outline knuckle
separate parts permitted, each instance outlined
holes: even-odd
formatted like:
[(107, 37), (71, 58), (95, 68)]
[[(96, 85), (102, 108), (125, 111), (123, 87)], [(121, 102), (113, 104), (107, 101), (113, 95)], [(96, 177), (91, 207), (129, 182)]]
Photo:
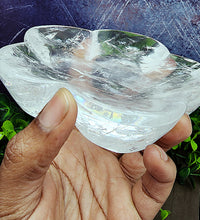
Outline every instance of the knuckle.
[(130, 171), (122, 164), (121, 163), (121, 168), (127, 178), (130, 182), (131, 184), (135, 184), (138, 180), (140, 178), (137, 178), (134, 174), (133, 176), (131, 172), (130, 174)]
[(145, 195), (149, 198), (153, 200), (155, 203), (162, 204), (165, 202), (166, 198), (162, 198), (159, 194), (160, 193), (156, 194), (155, 192), (151, 192), (154, 190), (149, 190), (149, 189), (143, 181), (142, 184), (142, 190)]
[(141, 177), (145, 172), (146, 170), (145, 168), (142, 160), (137, 160), (137, 158), (133, 158), (136, 160), (132, 161), (130, 162), (132, 163), (128, 163), (125, 161), (121, 160), (120, 163), (121, 168), (125, 175), (127, 177), (131, 184), (135, 184)]
[(47, 140), (49, 134), (42, 131), (39, 126), (37, 120), (34, 120), (29, 126), (22, 131), (17, 134), (8, 142), (5, 152), (4, 158), (2, 162), (3, 167), (17, 178), (21, 178), (23, 174), (23, 179), (30, 180), (36, 179), (42, 175), (43, 175), (46, 170), (46, 166), (45, 162), (47, 158), (51, 152), (48, 152), (44, 155), (42, 150), (40, 150), (40, 146), (45, 145), (49, 145)]
[(29, 180), (33, 180), (37, 179), (44, 174), (44, 170), (47, 168), (42, 164), (38, 162), (38, 157), (40, 157), (39, 153), (36, 151), (32, 151), (33, 143), (36, 144), (33, 140), (35, 137), (31, 136), (29, 132), (24, 131), (20, 133), (19, 133), (12, 138), (9, 142), (6, 149), (3, 162), (4, 166), (7, 170), (14, 171), (15, 173), (15, 177), (17, 177), (21, 178), (21, 175), (23, 175), (23, 179)]
[(24, 161), (25, 158), (26, 160), (26, 157), (30, 157), (28, 153), (33, 144), (35, 145), (36, 143), (36, 137), (30, 132), (26, 129), (24, 129), (24, 130), (20, 132), (11, 139), (8, 143), (5, 151), (4, 162), (6, 166), (9, 166), (9, 164), (18, 164)]
[(6, 148), (4, 159), (5, 165), (14, 164), (12, 163), (16, 164), (14, 163), (19, 163), (20, 159), (21, 158), (23, 157), (22, 146), (21, 148), (21, 143), (19, 143), (23, 140), (19, 140), (19, 135), (15, 135), (8, 143), (7, 147)]

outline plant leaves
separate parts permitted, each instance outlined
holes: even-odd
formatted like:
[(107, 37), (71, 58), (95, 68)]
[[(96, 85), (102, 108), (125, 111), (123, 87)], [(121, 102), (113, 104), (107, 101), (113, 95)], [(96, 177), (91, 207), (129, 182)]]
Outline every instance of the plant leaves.
[(183, 141), (187, 143), (191, 141), (191, 136), (190, 136), (185, 140)]
[(22, 130), (26, 127), (28, 126), (29, 122), (26, 121), (22, 119), (19, 118), (15, 120), (14, 125), (16, 132), (18, 132)]
[(200, 147), (199, 149), (200, 143), (200, 106), (196, 111), (192, 113), (190, 117), (192, 121), (193, 131), (190, 137), (178, 145), (179, 147), (175, 146), (173, 149), (168, 152), (169, 156), (173, 159), (177, 167), (178, 172), (177, 177), (177, 179), (180, 184), (184, 184), (187, 180), (194, 188), (195, 183), (193, 178), (192, 180), (192, 176), (199, 176), (200, 178)]
[(9, 116), (11, 112), (10, 111), (10, 102), (4, 94), (0, 93), (0, 121), (2, 122), (7, 119), (8, 119)]
[(4, 136), (4, 132), (0, 132), (0, 140), (2, 140)]
[(198, 163), (200, 163), (200, 157), (198, 157), (197, 160)]
[(11, 121), (7, 120), (3, 123), (2, 127), (2, 131), (3, 129), (4, 135), (9, 139), (7, 140), (11, 140), (11, 139), (16, 133), (14, 129), (14, 127)]
[(179, 147), (179, 145), (177, 145), (171, 148), (174, 150), (177, 150)]
[(200, 131), (199, 131), (195, 133), (192, 139), (193, 139), (193, 140), (197, 138), (200, 133)]
[(160, 209), (161, 215), (161, 220), (165, 220), (171, 213), (171, 211), (167, 210)]
[(198, 147), (197, 143), (192, 139), (191, 142), (191, 146), (194, 152), (195, 151), (196, 151)]
[(24, 112), (14, 101), (10, 101), (8, 97), (4, 94), (0, 93), (0, 125), (3, 130), (4, 131), (0, 131), (0, 164), (3, 158), (6, 146), (9, 140), (18, 132), (25, 128), (30, 122), (33, 118)]
[(189, 176), (190, 175), (190, 171), (191, 171), (189, 167), (185, 167), (181, 169), (178, 173), (177, 177), (180, 184), (184, 184), (186, 180)]
[(200, 168), (200, 164), (196, 164), (190, 168), (190, 174), (199, 170)]

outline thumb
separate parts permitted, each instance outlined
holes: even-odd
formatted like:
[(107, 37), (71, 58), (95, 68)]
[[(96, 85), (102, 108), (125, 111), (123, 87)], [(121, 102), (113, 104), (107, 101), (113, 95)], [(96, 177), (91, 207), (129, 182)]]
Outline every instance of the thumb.
[(140, 217), (145, 220), (153, 219), (166, 200), (170, 193), (174, 183), (176, 175), (176, 168), (174, 163), (160, 147), (156, 145), (151, 145), (146, 148), (143, 156), (144, 164), (147, 170), (141, 179), (137, 182), (133, 188), (132, 194), (134, 203)]
[(4, 178), (7, 183), (11, 182), (20, 183), (28, 180), (32, 181), (41, 179), (47, 171), (52, 161), (56, 156), (64, 143), (67, 139), (71, 132), (74, 127), (75, 122), (77, 113), (77, 108), (76, 103), (72, 96), (70, 92), (65, 89), (60, 89), (54, 96), (41, 112), (29, 125), (29, 126), (15, 136), (13, 138), (8, 144), (2, 164), (0, 168), (0, 182), (4, 182)]

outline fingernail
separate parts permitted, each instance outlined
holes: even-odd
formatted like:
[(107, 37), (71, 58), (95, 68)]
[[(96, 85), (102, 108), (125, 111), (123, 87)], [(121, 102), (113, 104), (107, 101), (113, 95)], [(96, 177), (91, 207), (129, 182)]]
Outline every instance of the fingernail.
[(160, 154), (160, 156), (163, 161), (167, 161), (168, 159), (168, 157), (165, 151), (161, 148), (159, 148)]
[(167, 161), (168, 160), (168, 156), (165, 151), (161, 148), (159, 146), (155, 145), (158, 150), (160, 154), (160, 156), (163, 161)]
[(69, 105), (66, 92), (66, 89), (60, 89), (54, 96), (47, 104), (39, 115), (38, 118), (43, 129), (44, 129), (49, 132), (50, 131), (58, 125), (59, 125), (67, 113), (69, 108)]

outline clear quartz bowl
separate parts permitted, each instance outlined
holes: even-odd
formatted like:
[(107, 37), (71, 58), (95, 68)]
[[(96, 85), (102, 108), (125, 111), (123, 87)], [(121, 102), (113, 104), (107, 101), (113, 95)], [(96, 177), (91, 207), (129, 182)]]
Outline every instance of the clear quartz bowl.
[(93, 31), (72, 27), (52, 25), (34, 27), (28, 30), (25, 35), (24, 42), (7, 46), (0, 49), (0, 78), (10, 93), (23, 110), (33, 116), (38, 114), (59, 88), (65, 87), (73, 94), (78, 105), (78, 114), (76, 126), (84, 136), (94, 143), (104, 148), (120, 153), (125, 153), (143, 150), (147, 145), (152, 144), (171, 129), (185, 112), (189, 114), (200, 105), (200, 66), (198, 62), (169, 53), (168, 49), (161, 43), (149, 37), (133, 33), (115, 30), (97, 30)]

